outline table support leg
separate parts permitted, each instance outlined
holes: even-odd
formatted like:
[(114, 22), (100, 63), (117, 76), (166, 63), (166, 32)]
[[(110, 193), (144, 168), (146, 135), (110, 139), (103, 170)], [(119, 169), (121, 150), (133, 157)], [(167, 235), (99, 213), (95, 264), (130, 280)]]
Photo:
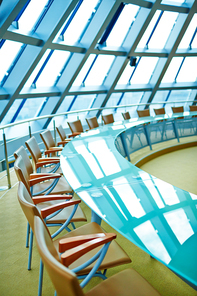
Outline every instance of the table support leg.
[(93, 211), (92, 210), (91, 221), (91, 222), (95, 222), (100, 225), (101, 225), (101, 223), (102, 219)]

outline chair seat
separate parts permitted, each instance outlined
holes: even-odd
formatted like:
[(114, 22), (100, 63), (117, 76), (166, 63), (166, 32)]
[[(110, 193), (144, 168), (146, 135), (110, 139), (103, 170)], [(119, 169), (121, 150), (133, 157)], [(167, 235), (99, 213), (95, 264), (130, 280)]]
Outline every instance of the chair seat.
[[(60, 177), (58, 182), (54, 189), (52, 190), (50, 194), (64, 194), (65, 192), (68, 193), (72, 193), (73, 191), (72, 189), (67, 182), (64, 177)], [(44, 182), (36, 184), (33, 187), (33, 194), (37, 195), (38, 193), (39, 192), (47, 188), (54, 180), (52, 178), (51, 180)]]
[(153, 288), (142, 276), (133, 269), (127, 269), (123, 271), (122, 271), (115, 275), (102, 282), (85, 294), (87, 296), (121, 296), (158, 296), (160, 295), (158, 291)]
[[(107, 268), (114, 267), (122, 264), (126, 264), (131, 262), (131, 260), (122, 248), (115, 242), (117, 241), (112, 241), (110, 245), (107, 253), (101, 265), (100, 266), (99, 270), (103, 270)], [(64, 238), (77, 236), (82, 235), (90, 234), (101, 233), (105, 232), (101, 226), (94, 222), (91, 222), (76, 229), (71, 232), (68, 233), (63, 237), (54, 241), (54, 245), (58, 252), (59, 239), (60, 240)], [(97, 248), (89, 252), (81, 257), (68, 267), (70, 268), (68, 269), (72, 269), (76, 267), (89, 260), (93, 255), (97, 253), (100, 248), (100, 247)], [(89, 273), (94, 264), (93, 264), (83, 269), (83, 272), (79, 272), (78, 275), (82, 274)]]

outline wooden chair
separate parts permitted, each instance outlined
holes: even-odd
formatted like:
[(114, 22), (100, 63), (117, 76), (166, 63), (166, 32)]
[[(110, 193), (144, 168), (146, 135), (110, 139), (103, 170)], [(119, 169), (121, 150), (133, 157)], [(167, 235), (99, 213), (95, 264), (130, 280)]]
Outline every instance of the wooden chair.
[(53, 138), (50, 130), (46, 130), (40, 134), (40, 136), (45, 146), (45, 148), (48, 154), (52, 156), (56, 156), (58, 152), (61, 152), (63, 148), (64, 147), (57, 147)]
[[(197, 105), (191, 105), (189, 106), (190, 112), (197, 112)], [(193, 115), (192, 117), (194, 118), (197, 117), (197, 115)]]
[(72, 139), (69, 139), (67, 138), (64, 130), (62, 126), (63, 125), (58, 125), (60, 126), (56, 127), (56, 129), (60, 137), (61, 140), (62, 141), (57, 143), (58, 147), (60, 145), (66, 146), (64, 145), (66, 144)]
[[(111, 277), (102, 282), (92, 289), (85, 294), (82, 289), (83, 284), (79, 284), (76, 274), (72, 271), (66, 266), (64, 258), (69, 260), (69, 256), (73, 256), (74, 260), (78, 260), (82, 252), (77, 253), (78, 249), (76, 246), (76, 252), (70, 250), (70, 254), (66, 253), (61, 256), (61, 263), (57, 253), (53, 247), (52, 242), (49, 237), (49, 234), (43, 224), (41, 219), (37, 216), (35, 216), (34, 221), (35, 235), (37, 247), (45, 267), (54, 286), (58, 296), (113, 296), (160, 296), (159, 292), (152, 287), (142, 276), (133, 269), (126, 269)], [(85, 243), (81, 247), (84, 253), (88, 249), (84, 247), (90, 244)], [(61, 245), (67, 242), (62, 240), (60, 240)]]
[[(172, 112), (175, 114), (176, 113), (183, 113), (184, 111), (184, 107), (182, 106), (178, 106), (180, 107), (170, 107), (172, 108)], [(181, 116), (176, 119), (184, 119), (184, 116)]]
[(130, 113), (129, 112), (126, 112), (122, 113), (122, 115), (125, 121), (126, 120), (127, 120), (131, 118), (130, 115)]
[[(34, 172), (51, 173), (58, 173), (62, 174), (62, 171), (60, 167), (60, 158), (58, 157), (42, 157), (42, 153), (38, 144), (34, 136), (33, 136), (25, 142), (25, 144), (27, 148), (31, 155), (32, 161), (32, 165), (34, 169)], [(45, 150), (44, 154), (47, 156), (51, 154), (51, 151)]]
[[(41, 197), (46, 199), (47, 203), (40, 203), (38, 207), (40, 211), (47, 206), (52, 206), (55, 204), (60, 203), (60, 200), (66, 201), (67, 200), (72, 199), (72, 190), (63, 177), (57, 174), (37, 174), (33, 173), (31, 174), (27, 171), (26, 164), (22, 156), (16, 153), (17, 157), (14, 164), (14, 169), (19, 182), (22, 182), (26, 188), (29, 194), (32, 198), (37, 197), (38, 203)], [(85, 215), (81, 208), (79, 207), (75, 209), (74, 207), (70, 207), (63, 210), (54, 216), (52, 216), (47, 220), (47, 224), (53, 226), (64, 225), (65, 221), (69, 221), (74, 229), (75, 227), (74, 223), (79, 222), (86, 222), (87, 220)], [(28, 270), (32, 269), (31, 268), (31, 260), (32, 252), (33, 236), (29, 237), (30, 229), (28, 224), (27, 227), (27, 231), (26, 248), (30, 245), (28, 265)], [(68, 220), (72, 213), (75, 214), (70, 221)], [(54, 177), (55, 181), (59, 179), (61, 180), (57, 183), (53, 183)], [(71, 230), (66, 226), (67, 231)], [(35, 186), (37, 190), (32, 190)], [(64, 195), (69, 192), (69, 195)]]
[[(105, 231), (97, 223), (93, 222), (83, 225), (72, 231), (66, 234), (62, 237), (59, 237), (52, 241), (49, 233), (43, 219), (52, 212), (51, 208), (47, 209), (45, 208), (39, 212), (36, 206), (32, 201), (31, 196), (22, 182), (19, 182), (18, 191), (18, 196), (19, 202), (24, 213), (35, 235), (36, 234), (34, 220), (35, 217), (38, 217), (41, 224), (41, 228), (47, 235), (47, 239), (50, 243), (51, 247), (51, 252), (55, 254), (55, 258), (59, 261), (59, 252), (61, 253), (65, 251), (64, 246), (59, 243), (63, 238), (70, 241), (71, 246), (75, 246), (77, 244), (77, 240), (81, 239), (81, 236), (88, 235), (94, 236), (98, 238), (98, 234), (101, 234), (101, 236), (105, 236)], [(131, 262), (131, 260), (121, 247), (120, 247), (116, 241), (112, 241), (102, 262), (98, 268), (98, 270), (94, 276), (98, 276), (104, 279), (106, 278), (106, 269)], [(83, 269), (76, 270), (82, 264), (89, 261), (93, 257), (97, 254), (101, 247), (96, 248), (98, 249), (93, 249), (89, 252), (71, 264), (70, 268), (75, 269), (77, 274), (79, 276), (81, 276), (89, 274), (94, 265), (93, 261), (88, 265), (83, 267)], [(68, 293), (68, 289), (66, 287), (66, 293)], [(54, 207), (53, 211), (56, 211), (56, 208)], [(39, 286), (39, 295), (41, 291)], [(112, 239), (115, 238), (113, 234)], [(40, 282), (42, 279), (40, 277)]]
[(86, 121), (89, 127), (89, 129), (93, 129), (99, 127), (98, 120), (97, 122), (97, 117), (95, 116), (96, 117), (86, 118)]
[(104, 123), (105, 124), (109, 124), (114, 122), (114, 118), (113, 114), (109, 114), (107, 115), (102, 115), (102, 119)]
[(162, 115), (167, 114), (165, 112), (165, 108), (157, 108), (159, 109), (154, 109), (155, 115)]
[(68, 125), (72, 133), (72, 134), (68, 136), (70, 137), (74, 137), (81, 134), (83, 131), (84, 133), (83, 127), (81, 121), (82, 120), (78, 120), (71, 122), (67, 122)]
[(150, 112), (149, 109), (145, 109), (143, 110), (137, 110), (138, 117), (146, 117), (150, 116)]
[[(30, 161), (26, 151), (24, 147), (22, 145), (18, 150), (14, 152), (14, 156), (16, 160), (17, 160), (20, 155), (22, 158), (21, 162), (17, 164), (22, 166), (21, 167), (22, 173), (24, 180), (21, 180), (26, 184), (27, 190), (29, 190), (30, 194), (34, 195), (43, 194), (63, 194), (67, 193), (71, 194), (73, 191), (72, 189), (67, 182), (64, 177), (59, 174), (55, 173), (34, 173), (33, 167)], [(55, 184), (54, 186), (51, 184)], [(30, 187), (32, 186), (33, 188)]]

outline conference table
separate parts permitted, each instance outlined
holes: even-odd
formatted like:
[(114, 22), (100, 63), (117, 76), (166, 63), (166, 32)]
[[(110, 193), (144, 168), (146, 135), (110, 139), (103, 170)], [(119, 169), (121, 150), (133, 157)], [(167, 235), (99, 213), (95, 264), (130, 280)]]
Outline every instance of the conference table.
[(152, 149), (152, 142), (168, 140), (168, 136), (176, 138), (179, 142), (179, 136), (196, 135), (196, 119), (191, 115), (197, 115), (197, 112), (184, 112), (184, 120), (178, 119), (181, 114), (175, 114), (126, 120), (107, 125), (103, 125), (98, 128), (87, 131), (76, 137), (65, 146), (60, 157), (61, 168), (66, 179), (76, 193), (88, 206), (92, 211), (92, 221), (99, 223), (103, 220), (130, 241), (156, 259), (160, 261), (191, 286), (197, 290), (197, 215), (197, 195), (185, 191), (157, 178), (138, 168), (129, 161), (132, 156), (132, 151), (148, 146)]

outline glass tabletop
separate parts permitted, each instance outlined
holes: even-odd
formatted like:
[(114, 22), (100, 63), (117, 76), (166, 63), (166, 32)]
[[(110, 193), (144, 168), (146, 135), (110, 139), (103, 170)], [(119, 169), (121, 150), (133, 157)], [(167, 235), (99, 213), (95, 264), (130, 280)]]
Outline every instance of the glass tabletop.
[(153, 117), (137, 121), (130, 120), (108, 125), (86, 132), (75, 138), (65, 146), (60, 157), (62, 169), (65, 177), (72, 188), (79, 196), (92, 210), (96, 214), (129, 240), (158, 260), (162, 262), (187, 282), (193, 287), (197, 288), (197, 273), (196, 269), (197, 259), (197, 254), (196, 250), (197, 242), (197, 196), (191, 193), (187, 192), (161, 180), (143, 171), (126, 160), (117, 150), (114, 143), (117, 136), (129, 128), (148, 121), (153, 121), (159, 117)]

